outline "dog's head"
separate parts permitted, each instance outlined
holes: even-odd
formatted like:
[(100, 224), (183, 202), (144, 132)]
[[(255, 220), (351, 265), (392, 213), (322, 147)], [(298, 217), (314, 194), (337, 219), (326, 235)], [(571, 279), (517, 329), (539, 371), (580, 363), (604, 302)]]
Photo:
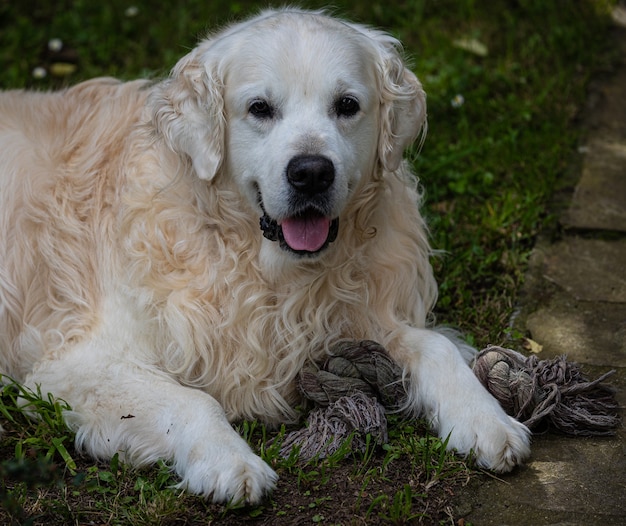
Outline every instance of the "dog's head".
[(260, 219), (259, 235), (263, 234), (273, 246), (288, 254), (311, 257), (319, 255), (336, 237), (342, 214), (362, 178), (373, 177), (377, 171), (390, 172), (398, 169), (404, 149), (425, 129), (426, 110), (424, 93), (415, 75), (405, 67), (398, 51), (399, 43), (387, 34), (362, 26), (341, 21), (322, 14), (290, 9), (263, 13), (247, 22), (234, 25), (203, 42), (175, 66), (171, 78), (163, 83), (153, 120), (174, 150), (190, 157), (197, 176), (209, 181), (216, 177), (231, 177)]

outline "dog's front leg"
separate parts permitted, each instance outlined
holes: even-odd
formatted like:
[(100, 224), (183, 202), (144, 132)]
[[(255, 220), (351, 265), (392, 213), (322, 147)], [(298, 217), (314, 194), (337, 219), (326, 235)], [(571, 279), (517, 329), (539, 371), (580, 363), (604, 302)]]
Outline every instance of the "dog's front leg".
[(427, 418), (443, 440), (449, 436), (448, 447), (463, 455), (473, 452), (478, 465), (499, 472), (509, 471), (529, 455), (530, 432), (525, 426), (507, 415), (496, 400), (479, 382), (464, 359), (459, 346), (442, 334), (431, 330), (407, 328), (399, 344), (391, 353), (404, 366), (409, 382), (408, 386), (410, 410)]
[(216, 400), (204, 392), (178, 384), (155, 368), (123, 360), (112, 361), (110, 354), (97, 354), (88, 346), (64, 352), (62, 357), (41, 362), (27, 380), (28, 387), (39, 385), (44, 394), (49, 392), (67, 402), (72, 410), (65, 415), (68, 425), (76, 431), (76, 444), (96, 458), (109, 459), (117, 452), (126, 461), (136, 465), (150, 464), (160, 459), (169, 461), (182, 480), (180, 485), (192, 492), (210, 498), (216, 502), (241, 501), (257, 504), (275, 485), (278, 475), (259, 458), (229, 424), (222, 408)]

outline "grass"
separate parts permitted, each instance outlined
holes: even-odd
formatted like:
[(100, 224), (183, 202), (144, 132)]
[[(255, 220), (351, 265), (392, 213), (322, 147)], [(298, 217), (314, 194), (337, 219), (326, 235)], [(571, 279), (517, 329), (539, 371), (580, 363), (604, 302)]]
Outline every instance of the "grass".
[[(8, 423), (8, 431), (1, 448), (0, 517), (6, 524), (168, 524), (238, 524), (251, 521), (272, 524), (291, 524), (295, 516), (312, 523), (339, 524), (375, 524), (379, 522), (401, 524), (418, 518), (439, 519), (441, 512), (436, 506), (434, 514), (428, 510), (429, 499), (444, 500), (440, 490), (462, 483), (471, 474), (467, 464), (446, 450), (446, 443), (429, 434), (423, 425), (392, 419), (390, 441), (380, 449), (369, 441), (364, 452), (352, 454), (348, 444), (326, 459), (301, 463), (296, 454), (286, 458), (279, 457), (280, 440), (285, 431), (269, 433), (265, 427), (254, 422), (243, 422), (239, 429), (242, 435), (281, 476), (281, 486), (264, 505), (252, 508), (233, 503), (223, 506), (213, 505), (175, 489), (176, 480), (164, 462), (150, 469), (139, 470), (123, 465), (116, 456), (108, 463), (96, 463), (81, 456), (70, 447), (72, 436), (62, 422), (62, 410), (68, 409), (63, 402), (48, 399), (8, 382), (0, 399), (0, 410)], [(31, 413), (38, 418), (28, 418), (18, 402), (18, 396), (25, 400)]]
[[(433, 261), (441, 287), (436, 314), (439, 322), (461, 327), (476, 346), (514, 341), (508, 327), (536, 234), (552, 221), (548, 201), (564, 178), (580, 132), (575, 120), (584, 100), (586, 83), (592, 73), (610, 67), (611, 53), (607, 45), (608, 2), (596, 0), (408, 0), (401, 2), (335, 2), (338, 12), (352, 19), (385, 28), (403, 40), (408, 54), (429, 95), (429, 135), (420, 156), (410, 153), (427, 195), (424, 211), (431, 225), (433, 244), (444, 253)], [(469, 477), (479, 476), (470, 465), (445, 451), (445, 443), (429, 435), (423, 424), (392, 419), (390, 442), (380, 449), (370, 445), (363, 454), (350, 455), (345, 449), (327, 459), (301, 464), (295, 456), (284, 460), (276, 454), (280, 434), (255, 423), (242, 424), (239, 431), (281, 475), (280, 485), (269, 501), (256, 508), (212, 505), (174, 489), (175, 481), (165, 463), (146, 470), (133, 470), (117, 460), (98, 464), (72, 449), (72, 436), (61, 420), (64, 404), (9, 384), (2, 392), (0, 415), (7, 431), (0, 442), (0, 522), (10, 524), (238, 524), (248, 522), (259, 524), (391, 524), (456, 522), (451, 497)], [(193, 0), (165, 8), (150, 0), (97, 2), (86, 0), (46, 2), (0, 0), (0, 88), (58, 88), (93, 76), (110, 75), (126, 78), (162, 76), (209, 29), (267, 4), (253, 1), (228, 2)], [(39, 418), (29, 420), (18, 406), (18, 395)], [(49, 49), (50, 39), (62, 39), (65, 57)], [(324, 3), (305, 1), (305, 7), (322, 7)]]

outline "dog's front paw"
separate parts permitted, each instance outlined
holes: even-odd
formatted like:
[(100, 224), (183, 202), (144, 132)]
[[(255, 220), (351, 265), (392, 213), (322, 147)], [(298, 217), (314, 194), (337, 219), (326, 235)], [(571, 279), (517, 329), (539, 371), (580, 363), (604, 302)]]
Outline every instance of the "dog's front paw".
[(256, 504), (260, 502), (264, 496), (275, 488), (278, 476), (262, 459), (253, 453), (244, 441), (237, 437), (236, 442), (229, 444), (213, 444), (202, 447), (203, 451), (190, 453), (187, 466), (177, 466), (177, 470), (181, 474), (183, 479), (179, 486), (184, 488), (193, 493), (203, 495), (215, 502), (226, 503), (226, 502)]
[(481, 414), (474, 414), (463, 427), (454, 427), (447, 447), (455, 449), (462, 454), (468, 454), (472, 452), (478, 466), (500, 473), (511, 471), (515, 466), (521, 464), (530, 454), (530, 432), (527, 427), (504, 413), (499, 407), (497, 411)]

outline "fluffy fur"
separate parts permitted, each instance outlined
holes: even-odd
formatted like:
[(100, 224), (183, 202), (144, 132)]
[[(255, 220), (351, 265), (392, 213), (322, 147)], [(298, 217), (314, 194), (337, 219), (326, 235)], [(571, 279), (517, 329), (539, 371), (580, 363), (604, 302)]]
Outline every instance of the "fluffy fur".
[[(467, 367), (468, 349), (428, 327), (428, 315), (436, 298), (426, 229), (418, 208), (420, 196), (415, 178), (402, 158), (404, 148), (425, 132), (426, 98), (418, 79), (402, 64), (398, 42), (384, 33), (317, 13), (289, 9), (269, 12), (227, 28), (203, 41), (176, 65), (169, 78), (159, 83), (95, 79), (57, 93), (5, 92), (0, 97), (0, 371), (32, 387), (36, 385), (71, 404), (66, 420), (77, 431), (77, 444), (95, 457), (107, 458), (119, 451), (127, 461), (140, 464), (168, 458), (188, 489), (216, 500), (241, 499), (256, 503), (275, 485), (277, 476), (232, 429), (230, 421), (255, 418), (273, 424), (297, 420), (294, 380), (306, 360), (320, 360), (334, 342), (345, 337), (380, 341), (404, 367), (411, 411), (428, 417), (443, 438), (450, 434), (449, 446), (464, 455), (473, 450), (480, 466), (507, 472), (529, 454), (529, 430), (506, 415)], [(326, 248), (302, 254), (263, 237), (258, 220), (264, 213), (279, 226), (314, 209), (314, 215), (340, 220), (338, 238)], [(299, 156), (328, 159), (334, 170), (329, 188), (303, 194), (286, 175), (290, 161)]]

